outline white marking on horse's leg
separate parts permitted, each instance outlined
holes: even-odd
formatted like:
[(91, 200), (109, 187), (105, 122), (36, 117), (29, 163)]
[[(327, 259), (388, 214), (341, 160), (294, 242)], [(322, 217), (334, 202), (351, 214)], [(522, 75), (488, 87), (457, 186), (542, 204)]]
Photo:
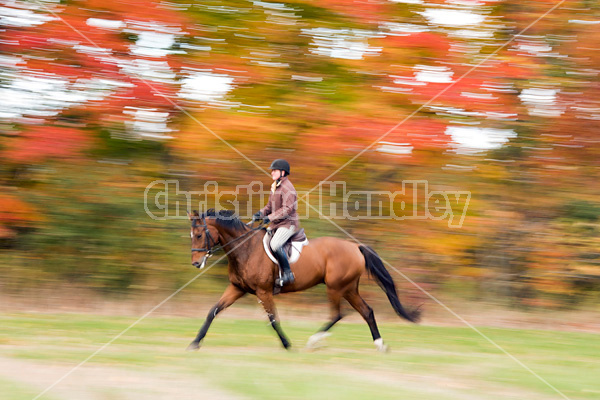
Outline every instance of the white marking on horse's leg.
[(331, 335), (331, 333), (329, 332), (319, 332), (314, 334), (308, 339), (306, 347), (308, 349), (315, 349), (319, 347), (323, 347), (321, 346), (318, 345), (320, 341), (327, 337)]
[(388, 346), (385, 344), (384, 343), (382, 338), (380, 338), (373, 341), (378, 351), (383, 352), (388, 352), (389, 350)]

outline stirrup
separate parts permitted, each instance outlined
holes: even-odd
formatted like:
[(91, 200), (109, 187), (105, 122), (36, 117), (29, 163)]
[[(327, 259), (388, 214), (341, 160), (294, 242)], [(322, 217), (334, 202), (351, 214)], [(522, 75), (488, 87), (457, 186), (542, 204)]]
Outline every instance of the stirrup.
[[(282, 288), (286, 285), (294, 283), (295, 279), (294, 273), (290, 271), (288, 274), (283, 274), (280, 278), (276, 279), (276, 282), (275, 282), (278, 287)], [(284, 279), (287, 277), (287, 280)]]

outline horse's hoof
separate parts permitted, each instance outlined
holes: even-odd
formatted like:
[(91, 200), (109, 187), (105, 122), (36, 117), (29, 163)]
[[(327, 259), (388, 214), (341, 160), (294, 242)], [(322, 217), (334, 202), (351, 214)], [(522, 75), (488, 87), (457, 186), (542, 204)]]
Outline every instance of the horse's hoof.
[(327, 332), (320, 332), (313, 334), (308, 340), (306, 345), (306, 349), (310, 350), (314, 350), (319, 348), (324, 347), (325, 344), (322, 341), (327, 337), (331, 335), (331, 333)]
[(195, 342), (193, 342), (187, 347), (186, 351), (195, 351), (199, 350), (200, 346), (199, 343)]
[(385, 344), (381, 338), (374, 340), (374, 343), (376, 348), (379, 352), (386, 353), (390, 351), (389, 347)]

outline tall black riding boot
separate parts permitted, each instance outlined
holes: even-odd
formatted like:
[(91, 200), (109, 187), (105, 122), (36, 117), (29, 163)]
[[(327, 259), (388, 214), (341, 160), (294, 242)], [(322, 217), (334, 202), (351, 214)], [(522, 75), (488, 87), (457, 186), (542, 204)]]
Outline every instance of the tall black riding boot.
[(288, 284), (292, 284), (295, 279), (294, 275), (291, 271), (288, 259), (285, 253), (281, 247), (275, 253), (278, 263), (282, 270), (282, 275), (281, 279), (276, 281), (276, 284), (281, 287), (282, 287)]

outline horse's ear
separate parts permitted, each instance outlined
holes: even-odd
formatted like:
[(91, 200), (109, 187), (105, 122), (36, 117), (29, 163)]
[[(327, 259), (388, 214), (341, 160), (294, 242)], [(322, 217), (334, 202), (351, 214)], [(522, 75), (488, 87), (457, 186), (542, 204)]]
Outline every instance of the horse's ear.
[(199, 217), (198, 211), (196, 210), (195, 209), (192, 213), (188, 212), (187, 213), (189, 220), (193, 220), (195, 217)]

